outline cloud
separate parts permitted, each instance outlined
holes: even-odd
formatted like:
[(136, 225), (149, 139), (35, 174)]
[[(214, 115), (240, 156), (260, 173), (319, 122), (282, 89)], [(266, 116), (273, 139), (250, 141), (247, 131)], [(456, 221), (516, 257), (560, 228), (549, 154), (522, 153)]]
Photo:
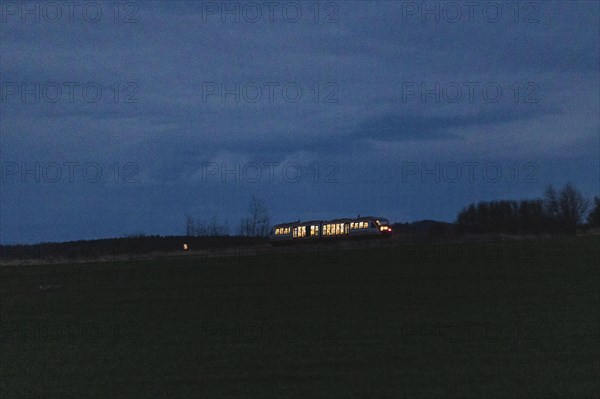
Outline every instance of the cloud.
[(502, 108), (494, 108), (464, 115), (446, 116), (424, 115), (401, 115), (387, 114), (380, 116), (368, 118), (360, 124), (353, 137), (357, 139), (366, 139), (397, 142), (402, 141), (456, 140), (464, 137), (458, 132), (461, 128), (476, 127), (483, 127), (518, 121), (530, 120), (540, 116), (560, 113), (560, 109), (548, 107), (532, 107), (528, 109), (522, 107)]

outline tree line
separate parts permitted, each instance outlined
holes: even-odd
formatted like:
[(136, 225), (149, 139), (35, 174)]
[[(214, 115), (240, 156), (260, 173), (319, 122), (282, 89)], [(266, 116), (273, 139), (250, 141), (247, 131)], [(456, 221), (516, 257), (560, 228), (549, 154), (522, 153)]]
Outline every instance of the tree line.
[[(250, 201), (248, 210), (249, 216), (241, 219), (238, 228), (237, 235), (247, 237), (268, 237), (270, 230), (270, 216), (263, 200), (253, 196)], [(209, 223), (200, 218), (195, 218), (190, 215), (186, 215), (185, 229), (187, 237), (218, 236), (226, 236), (230, 234), (229, 226), (227, 222), (221, 222), (214, 217)]]
[(592, 211), (587, 215), (590, 203), (573, 184), (568, 183), (558, 190), (551, 185), (547, 186), (542, 199), (484, 201), (473, 203), (462, 209), (458, 214), (456, 222), (457, 231), (461, 233), (496, 233), (519, 234), (563, 234), (574, 235), (579, 227), (583, 224), (586, 214), (588, 226), (600, 226), (600, 198), (595, 197)]
[[(574, 235), (580, 226), (600, 227), (600, 198), (595, 196), (591, 204), (572, 183), (568, 183), (558, 190), (552, 184), (547, 187), (542, 198), (518, 200), (504, 200), (482, 201), (468, 205), (460, 211), (454, 224), (457, 233), (478, 233), (532, 234), (565, 234)], [(271, 228), (269, 212), (264, 201), (252, 195), (248, 208), (248, 216), (241, 219), (234, 235), (246, 237), (268, 237)], [(187, 237), (220, 236), (227, 236), (231, 234), (228, 222), (221, 222), (213, 217), (211, 221), (206, 221), (186, 215), (185, 231)], [(588, 224), (583, 224), (586, 219)]]

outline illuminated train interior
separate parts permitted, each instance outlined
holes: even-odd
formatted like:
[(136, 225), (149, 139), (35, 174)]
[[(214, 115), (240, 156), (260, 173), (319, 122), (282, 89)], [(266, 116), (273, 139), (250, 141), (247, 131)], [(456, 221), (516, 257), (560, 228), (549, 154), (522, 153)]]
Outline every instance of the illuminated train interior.
[(388, 220), (384, 218), (367, 216), (369, 217), (359, 217), (355, 219), (338, 219), (327, 221), (316, 220), (303, 222), (299, 221), (279, 224), (274, 226), (271, 231), (270, 238), (271, 242), (309, 241), (321, 239), (342, 238), (390, 237), (392, 229)]

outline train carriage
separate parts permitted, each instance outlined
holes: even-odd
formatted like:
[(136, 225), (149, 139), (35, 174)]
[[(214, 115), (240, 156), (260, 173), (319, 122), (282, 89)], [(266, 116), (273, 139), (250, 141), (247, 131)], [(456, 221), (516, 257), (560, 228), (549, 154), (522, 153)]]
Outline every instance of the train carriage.
[(316, 220), (303, 222), (299, 221), (279, 224), (274, 226), (271, 231), (270, 238), (271, 243), (275, 244), (297, 242), (308, 242), (320, 240), (345, 239), (379, 237), (386, 237), (391, 235), (392, 231), (389, 222), (386, 218), (367, 216), (354, 219), (346, 218), (326, 221)]

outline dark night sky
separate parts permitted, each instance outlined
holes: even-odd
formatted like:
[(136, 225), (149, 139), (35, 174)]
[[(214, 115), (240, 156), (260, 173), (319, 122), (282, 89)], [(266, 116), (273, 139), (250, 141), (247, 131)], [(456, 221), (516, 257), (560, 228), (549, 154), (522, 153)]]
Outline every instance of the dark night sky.
[(2, 244), (112, 237), (135, 233), (183, 234), (184, 214), (227, 222), (234, 234), (253, 194), (266, 201), (274, 223), (292, 220), (375, 214), (400, 222), (427, 219), (453, 221), (461, 207), (476, 200), (539, 197), (548, 183), (559, 185), (571, 180), (588, 198), (599, 194), (599, 2), (481, 3), (470, 14), (465, 2), (427, 2), (434, 14), (423, 13), (420, 2), (321, 2), (317, 19), (313, 2), (278, 2), (271, 16), (266, 2), (227, 4), (232, 13), (225, 13), (220, 2), (122, 2), (117, 16), (111, 2), (80, 2), (71, 16), (62, 4), (60, 18), (42, 2), (24, 2), (35, 14), (23, 14), (10, 2), (2, 2), (0, 65), (2, 87), (0, 151), (1, 164), (0, 231)]

